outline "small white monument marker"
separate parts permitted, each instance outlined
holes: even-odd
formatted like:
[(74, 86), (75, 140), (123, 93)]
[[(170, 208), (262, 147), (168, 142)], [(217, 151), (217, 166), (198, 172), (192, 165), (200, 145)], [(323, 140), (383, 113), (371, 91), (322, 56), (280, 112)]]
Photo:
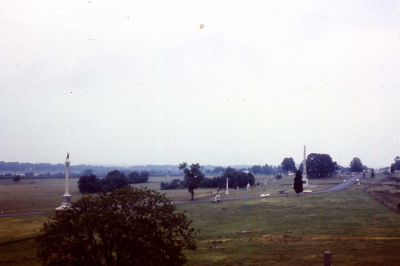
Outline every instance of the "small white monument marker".
[(229, 179), (227, 176), (226, 181), (226, 187), (225, 194), (228, 195), (229, 193)]
[(303, 165), (303, 175), (302, 180), (305, 185), (303, 186), (307, 187), (309, 185), (307, 175), (306, 159), (306, 147), (304, 144), (304, 150)]

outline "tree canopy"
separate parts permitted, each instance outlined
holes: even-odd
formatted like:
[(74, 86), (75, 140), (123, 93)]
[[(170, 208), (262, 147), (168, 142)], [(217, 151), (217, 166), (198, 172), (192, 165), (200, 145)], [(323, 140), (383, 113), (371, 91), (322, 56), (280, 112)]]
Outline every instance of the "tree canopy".
[(325, 154), (309, 153), (306, 160), (306, 164), (307, 176), (310, 178), (316, 178), (329, 177), (333, 175), (337, 166), (337, 163), (333, 161), (329, 154)]
[[(117, 170), (113, 170), (108, 173), (104, 179), (100, 179), (96, 177), (97, 176), (92, 174), (88, 175), (84, 175), (80, 177), (78, 183), (79, 191), (84, 194), (87, 193), (97, 193), (102, 191), (105, 192), (111, 192), (118, 189), (125, 187), (129, 185), (129, 181), (125, 174)], [(139, 178), (143, 178), (140, 175)]]
[(150, 190), (127, 187), (107, 194), (84, 196), (69, 208), (62, 211), (58, 211), (44, 225), (41, 235), (37, 238), (38, 246), (38, 258), (46, 265), (182, 265), (186, 260), (182, 253), (183, 249), (195, 249), (195, 244), (193, 239), (194, 229), (190, 227), (191, 221), (182, 213), (176, 212), (176, 208), (163, 194)]
[[(211, 178), (203, 177), (201, 183), (200, 181), (199, 187), (204, 188), (225, 188), (226, 184), (226, 178), (229, 178), (229, 187), (234, 188), (238, 187), (242, 188), (247, 186), (247, 184), (254, 185), (255, 179), (252, 173), (239, 170), (230, 167), (226, 167), (224, 171), (221, 176)], [(160, 188), (163, 190), (185, 188), (185, 180), (174, 179), (170, 182), (161, 182)]]
[(242, 188), (247, 186), (247, 184), (254, 185), (255, 181), (253, 174), (249, 172), (245, 172), (241, 170), (237, 170), (233, 168), (229, 167), (227, 167), (224, 171), (221, 176), (217, 177), (209, 178), (204, 178), (200, 185), (200, 187), (207, 188), (225, 188), (226, 184), (226, 179), (229, 178), (229, 187), (233, 188), (237, 188), (238, 187)]
[(282, 169), (287, 172), (290, 171), (295, 172), (297, 170), (295, 164), (294, 160), (290, 156), (290, 158), (285, 157), (287, 158), (284, 158), (281, 164)]
[(364, 167), (361, 161), (358, 157), (354, 157), (350, 163), (350, 170), (353, 172), (362, 172)]
[(96, 175), (91, 174), (89, 175), (85, 175), (80, 177), (78, 182), (78, 186), (80, 193), (86, 194), (87, 193), (96, 193), (101, 191), (102, 187), (101, 181), (96, 177)]
[(400, 170), (400, 157), (398, 156), (396, 156), (394, 160), (394, 162), (391, 167), (391, 171), (393, 167), (393, 172), (397, 171), (395, 170)]
[(198, 163), (192, 164), (190, 166), (185, 162), (183, 162), (183, 163), (179, 165), (179, 170), (182, 170), (184, 174), (184, 185), (188, 190), (191, 194), (191, 200), (194, 200), (194, 189), (199, 188), (200, 184), (204, 177), (204, 174), (202, 173), (200, 165)]
[(269, 166), (271, 165), (265, 164), (264, 166), (258, 165), (254, 165), (251, 167), (249, 169), (250, 172), (256, 175), (261, 174), (275, 174), (277, 171), (279, 167)]
[(134, 171), (128, 174), (128, 183), (131, 184), (143, 183), (147, 183), (149, 178), (149, 172), (147, 171), (142, 171), (139, 173), (135, 171)]
[(113, 170), (108, 173), (103, 181), (103, 189), (108, 192), (115, 191), (113, 190), (119, 189), (125, 187), (129, 185), (128, 179), (125, 175), (125, 174), (117, 170)]
[[(229, 187), (234, 187), (232, 188), (241, 187), (239, 188), (246, 187), (248, 183), (252, 186), (254, 185), (255, 181), (253, 174), (244, 172), (230, 167), (226, 168), (226, 169), (221, 177), (224, 185), (226, 181), (226, 178), (229, 178)], [(221, 186), (224, 187), (224, 186), (225, 185)]]

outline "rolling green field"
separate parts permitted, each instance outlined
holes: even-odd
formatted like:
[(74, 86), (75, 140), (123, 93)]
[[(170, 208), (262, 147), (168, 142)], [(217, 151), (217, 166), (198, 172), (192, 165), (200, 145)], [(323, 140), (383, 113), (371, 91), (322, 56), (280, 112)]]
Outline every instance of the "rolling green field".
[[(64, 193), (64, 179), (24, 179), (17, 183), (10, 180), (0, 180), (0, 213), (13, 213), (37, 211), (46, 212), (52, 211), (56, 207), (60, 205), (62, 200), (62, 196)], [(274, 176), (259, 176), (255, 181), (260, 183), (260, 187), (253, 188), (249, 191), (243, 190), (238, 191), (231, 189), (231, 195), (258, 195), (263, 192), (275, 194), (280, 190), (287, 188), (290, 194), (295, 194), (291, 188), (291, 184), (293, 177), (287, 176), (279, 180), (275, 180)], [(150, 183), (134, 185), (141, 187), (147, 187), (166, 194), (172, 200), (177, 201), (190, 199), (190, 195), (185, 189), (167, 190), (160, 191), (160, 182), (165, 179), (169, 181), (175, 177), (150, 177)], [(336, 178), (326, 179), (312, 180), (313, 184), (319, 184), (315, 190), (323, 190), (336, 184), (342, 181)], [(81, 197), (78, 188), (78, 178), (70, 179), (70, 191), (73, 201)], [(215, 193), (217, 189), (195, 189), (195, 198), (200, 198), (211, 197), (206, 193), (210, 191)], [(263, 185), (266, 179), (268, 185)]]
[[(177, 206), (179, 211), (184, 211), (199, 231), (196, 237), (198, 247), (196, 251), (187, 251), (188, 265), (321, 265), (324, 250), (332, 251), (334, 265), (397, 265), (400, 260), (400, 215), (392, 212), (369, 197), (362, 185), (338, 193), (296, 196), (292, 193), (287, 197), (275, 197), (245, 201), (225, 202), (218, 204), (209, 203)], [(0, 218), (0, 265), (39, 265), (35, 258), (35, 244), (32, 237), (40, 233), (41, 224), (47, 219), (47, 214), (28, 217)], [(41, 210), (49, 212), (60, 203), (60, 196), (45, 193), (62, 180), (48, 180), (41, 183), (22, 185), (19, 190), (24, 191), (25, 197), (15, 194), (16, 198), (21, 197), (14, 206), (23, 211)], [(236, 193), (256, 193), (268, 189), (275, 191), (290, 183), (290, 178), (284, 178), (267, 187), (261, 187), (249, 192), (245, 191)], [(186, 191), (170, 191), (169, 195), (178, 199), (190, 196)], [(322, 181), (314, 182), (327, 187), (339, 182), (336, 178)], [(51, 202), (41, 207), (41, 198)], [(18, 191), (13, 184), (9, 184), (9, 190)], [(36, 199), (34, 206), (28, 201)], [(75, 184), (73, 188), (73, 193), (77, 193)], [(196, 192), (201, 195), (206, 190)], [(8, 204), (13, 205), (11, 198)], [(1, 184), (2, 191), (5, 185)], [(34, 207), (39, 205), (41, 209)]]

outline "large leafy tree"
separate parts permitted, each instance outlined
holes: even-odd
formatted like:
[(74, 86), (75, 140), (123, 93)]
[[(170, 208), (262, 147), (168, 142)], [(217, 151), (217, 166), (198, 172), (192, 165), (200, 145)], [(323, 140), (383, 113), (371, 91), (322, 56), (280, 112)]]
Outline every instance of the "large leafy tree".
[(350, 163), (350, 168), (352, 172), (362, 172), (363, 170), (363, 165), (361, 161), (358, 157), (354, 157)]
[(69, 208), (62, 211), (57, 211), (51, 219), (44, 224), (41, 235), (37, 238), (38, 244), (38, 257), (44, 265), (183, 265), (186, 260), (182, 253), (183, 249), (195, 249), (195, 244), (193, 239), (194, 229), (190, 227), (191, 221), (182, 213), (176, 212), (175, 206), (162, 194), (151, 190), (128, 187), (111, 193), (98, 195), (86, 195), (76, 202)]
[(295, 172), (296, 170), (295, 162), (294, 162), (293, 158), (286, 158), (288, 157), (284, 158), (281, 164), (282, 169), (287, 172), (290, 171)]
[(328, 177), (332, 176), (335, 171), (337, 167), (337, 163), (333, 161), (329, 154), (325, 154), (309, 153), (306, 160), (306, 164), (307, 176), (310, 178), (317, 178)]
[(201, 182), (204, 178), (204, 174), (202, 173), (200, 165), (198, 163), (192, 164), (190, 166), (185, 162), (183, 162), (183, 163), (179, 165), (179, 170), (182, 170), (184, 174), (184, 184), (185, 186), (191, 194), (191, 200), (194, 200), (194, 189), (198, 188), (199, 187)]

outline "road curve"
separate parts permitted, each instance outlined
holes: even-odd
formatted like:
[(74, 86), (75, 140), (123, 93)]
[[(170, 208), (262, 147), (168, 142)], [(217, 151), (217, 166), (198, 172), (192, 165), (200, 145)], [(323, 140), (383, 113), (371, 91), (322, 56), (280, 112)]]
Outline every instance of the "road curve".
[[(357, 178), (357, 176), (353, 177), (352, 177), (344, 182), (337, 185), (329, 189), (323, 191), (313, 192), (307, 193), (307, 195), (338, 192), (344, 190), (352, 186)], [(189, 200), (175, 201), (175, 205), (199, 204), (204, 203), (210, 203), (210, 202), (212, 198), (206, 198), (204, 199), (200, 199), (193, 201)], [(223, 199), (224, 203), (225, 202), (255, 199), (260, 199), (260, 196), (256, 195), (252, 196), (242, 196), (232, 197), (227, 199)], [(274, 194), (276, 195), (271, 195), (267, 198), (276, 197), (286, 197), (286, 195), (282, 194)]]

